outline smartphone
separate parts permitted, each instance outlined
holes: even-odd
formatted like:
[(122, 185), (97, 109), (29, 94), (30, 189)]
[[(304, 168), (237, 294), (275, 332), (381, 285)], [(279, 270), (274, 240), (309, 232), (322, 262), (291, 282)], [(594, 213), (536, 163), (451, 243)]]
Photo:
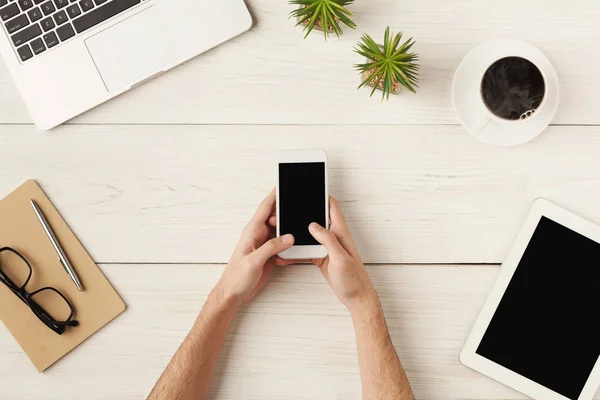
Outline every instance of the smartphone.
[(327, 169), (327, 153), (322, 150), (289, 150), (280, 152), (278, 158), (277, 207), (277, 236), (292, 234), (295, 239), (294, 245), (278, 255), (283, 259), (302, 259), (323, 258), (327, 256), (327, 250), (315, 240), (307, 228), (312, 222), (316, 222), (329, 230), (329, 220), (328, 216), (329, 204)]

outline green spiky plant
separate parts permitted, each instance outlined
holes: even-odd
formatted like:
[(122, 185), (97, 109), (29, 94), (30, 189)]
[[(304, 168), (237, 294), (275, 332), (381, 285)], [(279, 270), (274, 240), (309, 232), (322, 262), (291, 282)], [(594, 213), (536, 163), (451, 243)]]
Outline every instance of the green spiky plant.
[(402, 86), (415, 94), (418, 87), (418, 73), (419, 67), (417, 63), (418, 55), (409, 51), (415, 43), (411, 37), (401, 45), (402, 33), (396, 34), (393, 38), (388, 25), (385, 31), (383, 46), (378, 45), (368, 34), (364, 34), (354, 51), (367, 59), (366, 63), (355, 65), (356, 70), (363, 76), (363, 80), (359, 87), (372, 86), (371, 97), (378, 88), (383, 91), (383, 99), (388, 100), (390, 93), (394, 92)]
[(343, 33), (340, 22), (353, 29), (357, 26), (350, 18), (353, 14), (345, 7), (350, 4), (355, 0), (290, 0), (288, 4), (300, 6), (290, 13), (290, 18), (297, 18), (298, 22), (295, 26), (304, 25), (305, 39), (315, 27), (322, 27), (325, 39), (327, 40), (331, 30), (336, 34), (338, 39)]

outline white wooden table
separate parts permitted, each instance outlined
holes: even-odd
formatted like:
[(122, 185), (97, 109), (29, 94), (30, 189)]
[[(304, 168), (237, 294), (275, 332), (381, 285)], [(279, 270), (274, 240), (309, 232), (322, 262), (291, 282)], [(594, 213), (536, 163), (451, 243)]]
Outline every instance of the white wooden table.
[[(275, 153), (282, 148), (322, 147), (329, 152), (331, 191), (341, 202), (382, 301), (394, 341), (418, 399), (519, 399), (523, 396), (458, 364), (457, 353), (534, 198), (544, 196), (600, 224), (600, 24), (600, 3), (592, 0), (573, 2), (538, 0), (380, 0), (358, 1), (352, 6), (359, 29), (325, 43), (319, 34), (302, 41), (302, 34), (286, 16), (290, 9), (284, 0), (247, 0), (256, 21), (252, 31), (51, 132), (36, 131), (3, 64), (0, 68), (0, 194), (5, 195), (29, 177), (37, 179), (127, 303), (128, 311), (42, 375), (37, 373), (5, 328), (0, 325), (0, 398), (26, 400), (53, 399), (144, 399), (187, 332), (229, 256), (238, 235), (258, 203), (274, 184)], [(279, 271), (266, 291), (241, 313), (229, 335), (212, 394), (213, 399), (360, 399), (359, 376), (351, 321), (315, 267), (298, 266)], [(493, 148), (473, 140), (458, 123), (451, 106), (450, 90), (454, 69), (471, 47), (490, 38), (526, 39), (543, 50), (557, 68), (561, 86), (561, 103), (553, 125), (534, 142), (514, 148)], [(359, 80), (351, 65), (361, 60), (351, 49), (363, 31), (380, 38), (387, 24), (416, 38), (422, 66), (419, 95), (403, 94), (385, 103), (356, 90)]]

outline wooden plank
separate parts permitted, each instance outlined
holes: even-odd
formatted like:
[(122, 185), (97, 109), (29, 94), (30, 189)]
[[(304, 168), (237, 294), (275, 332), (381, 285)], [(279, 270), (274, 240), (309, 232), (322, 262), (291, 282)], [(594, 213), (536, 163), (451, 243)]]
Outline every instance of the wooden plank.
[(288, 148), (325, 148), (330, 156), (330, 190), (342, 204), (366, 263), (501, 263), (535, 197), (546, 197), (600, 223), (600, 127), (553, 127), (529, 145), (506, 149), (482, 145), (456, 126), (371, 127), (367, 126), (208, 126), (204, 127), (120, 126), (68, 126), (51, 133), (42, 133), (29, 126), (9, 126), (0, 132), (0, 198), (29, 178), (37, 178), (70, 225), (98, 262), (227, 262), (238, 235), (260, 201), (274, 185), (276, 152)]
[[(600, 3), (592, 0), (579, 1), (576, 7), (567, 2), (505, 0), (501, 4), (493, 0), (405, 0), (372, 0), (352, 5), (358, 30), (348, 31), (341, 40), (331, 39), (327, 44), (319, 34), (303, 40), (302, 33), (287, 16), (292, 8), (283, 0), (247, 0), (256, 21), (251, 31), (149, 83), (75, 120), (79, 123), (143, 123), (254, 124), (453, 124), (457, 122), (452, 109), (450, 91), (453, 74), (460, 61), (472, 47), (486, 40), (508, 37), (530, 41), (546, 53), (557, 69), (561, 86), (561, 102), (555, 122), (559, 124), (599, 124), (600, 78), (596, 72), (600, 66), (597, 44), (600, 40)], [(363, 60), (351, 50), (364, 31), (380, 40), (388, 23), (395, 30), (416, 38), (422, 66), (420, 91), (417, 96), (405, 93), (382, 104), (379, 97), (369, 98), (367, 91), (357, 92), (359, 79), (352, 66)], [(0, 122), (29, 123), (30, 119), (4, 66), (0, 62)]]
[[(140, 399), (146, 396), (191, 326), (207, 295), (220, 276), (222, 266), (192, 265), (102, 265), (103, 269), (130, 307), (124, 314), (45, 373), (37, 374), (4, 327), (0, 327), (0, 389), (3, 398), (26, 400), (49, 399)], [(295, 266), (279, 270), (265, 291), (240, 313), (229, 335), (219, 367), (211, 399), (229, 399), (360, 399), (360, 385), (352, 324), (347, 312), (331, 291), (316, 267)], [(418, 399), (523, 399), (521, 395), (461, 365), (458, 361), (458, 353), (498, 271), (497, 267), (467, 266), (438, 267), (410, 266), (370, 266), (369, 271), (381, 298), (394, 343), (400, 355)]]

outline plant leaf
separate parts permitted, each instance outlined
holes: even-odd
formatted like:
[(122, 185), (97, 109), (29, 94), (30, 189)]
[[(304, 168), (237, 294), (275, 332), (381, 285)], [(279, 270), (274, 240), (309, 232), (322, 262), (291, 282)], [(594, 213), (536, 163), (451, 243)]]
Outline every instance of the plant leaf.
[[(416, 42), (411, 38), (402, 43), (402, 33), (392, 34), (389, 26), (385, 29), (382, 46), (378, 45), (369, 34), (363, 34), (360, 40), (354, 48), (354, 52), (365, 58), (367, 62), (354, 65), (355, 70), (366, 76), (358, 87), (373, 86), (371, 97), (380, 84), (382, 84), (382, 100), (389, 100), (389, 95), (394, 91), (394, 85), (400, 84), (414, 94), (418, 85), (419, 66), (417, 62), (419, 57), (416, 53), (409, 52)], [(374, 86), (371, 82), (377, 82)]]
[(320, 21), (320, 26), (322, 29), (326, 41), (332, 31), (338, 38), (343, 35), (343, 31), (339, 22), (354, 30), (356, 25), (351, 18), (352, 14), (345, 6), (352, 4), (354, 0), (289, 0), (288, 4), (298, 6), (298, 8), (290, 12), (288, 16), (298, 19), (296, 26), (300, 25), (304, 25), (305, 39), (310, 34)]

